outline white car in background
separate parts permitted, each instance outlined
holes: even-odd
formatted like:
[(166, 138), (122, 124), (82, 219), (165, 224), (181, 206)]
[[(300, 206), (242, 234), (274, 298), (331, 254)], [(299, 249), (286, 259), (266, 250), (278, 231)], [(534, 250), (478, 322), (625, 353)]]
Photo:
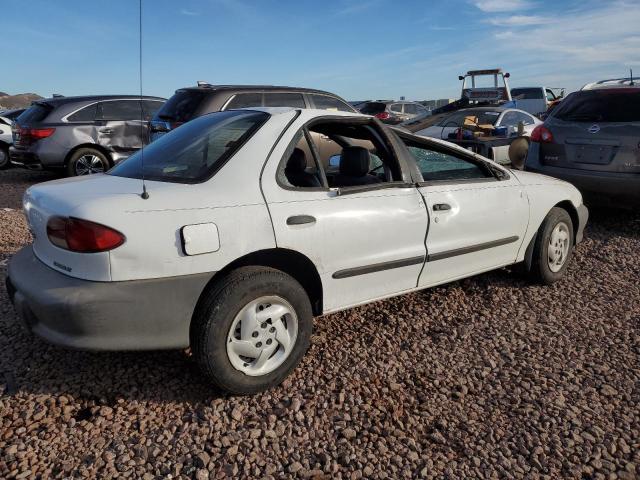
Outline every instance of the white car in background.
[[(536, 126), (542, 124), (541, 120), (526, 112), (518, 109), (499, 107), (474, 107), (453, 112), (436, 124), (415, 132), (413, 134), (445, 140), (449, 140), (449, 135), (455, 134), (464, 123), (466, 117), (477, 117), (477, 125), (491, 125), (495, 127), (506, 127), (505, 136), (516, 138), (518, 134), (519, 123), (523, 123), (523, 136), (529, 137)], [(492, 147), (491, 158), (500, 164), (509, 163), (509, 145)]]
[(213, 113), (197, 118), (169, 133), (104, 174), (41, 183), (26, 190), (23, 206), (35, 241), (11, 258), (7, 283), (9, 294), (25, 326), (52, 343), (87, 349), (122, 350), (190, 347), (205, 375), (220, 388), (239, 394), (255, 393), (280, 383), (301, 360), (310, 340), (314, 317), (467, 277), (520, 262), (534, 279), (549, 284), (564, 276), (575, 244), (581, 241), (588, 214), (579, 192), (569, 183), (527, 172), (511, 171), (466, 150), (438, 141), (392, 130), (373, 117), (344, 112), (282, 108), (259, 108)]
[(10, 164), (8, 151), (9, 147), (12, 143), (12, 130), (11, 128), (12, 120), (1, 115), (0, 116), (0, 170), (7, 168)]

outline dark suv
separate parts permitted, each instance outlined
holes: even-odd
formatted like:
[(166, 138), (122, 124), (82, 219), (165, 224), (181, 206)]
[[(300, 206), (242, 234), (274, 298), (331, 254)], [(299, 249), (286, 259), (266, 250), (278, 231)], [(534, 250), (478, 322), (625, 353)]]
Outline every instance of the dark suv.
[(151, 135), (153, 140), (174, 128), (194, 118), (213, 112), (234, 109), (257, 107), (279, 107), (312, 108), (351, 112), (358, 112), (351, 105), (336, 95), (323, 91), (303, 88), (274, 86), (228, 85), (213, 85), (198, 81), (198, 86), (178, 89), (175, 93), (157, 113), (151, 123)]
[(564, 99), (543, 124), (534, 129), (524, 169), (539, 172), (569, 181), (581, 190), (587, 201), (608, 203), (626, 207), (640, 205), (640, 87), (630, 80), (621, 79), (614, 81), (605, 81), (592, 84)]
[(148, 122), (166, 100), (158, 97), (122, 96), (84, 96), (80, 97), (55, 97), (37, 101), (17, 118), (13, 126), (13, 145), (9, 150), (11, 163), (25, 168), (40, 169), (66, 168), (67, 174), (71, 176), (103, 172), (148, 143), (149, 131)]

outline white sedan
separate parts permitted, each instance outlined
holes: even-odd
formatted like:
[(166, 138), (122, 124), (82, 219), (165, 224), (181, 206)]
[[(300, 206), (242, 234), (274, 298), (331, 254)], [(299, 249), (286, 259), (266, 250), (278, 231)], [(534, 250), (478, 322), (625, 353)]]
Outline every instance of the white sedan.
[[(11, 258), (7, 286), (20, 318), (29, 329), (50, 342), (76, 348), (116, 350), (190, 347), (206, 376), (223, 390), (243, 394), (258, 392), (281, 382), (300, 360), (309, 344), (313, 317), (448, 282), (520, 262), (534, 279), (549, 284), (564, 276), (575, 244), (581, 241), (588, 214), (579, 192), (566, 182), (531, 173), (508, 170), (491, 161), (444, 142), (390, 130), (374, 118), (358, 114), (312, 110), (262, 108), (213, 113), (187, 123), (104, 174), (48, 182), (31, 187), (24, 196), (24, 207), (35, 241)], [(333, 145), (318, 146), (320, 139)]]
[[(476, 125), (490, 125), (497, 128), (504, 127), (504, 136), (514, 138), (518, 136), (519, 123), (523, 123), (523, 136), (529, 137), (534, 128), (543, 122), (527, 112), (518, 109), (501, 107), (476, 107), (456, 111), (445, 117), (437, 123), (414, 133), (418, 135), (446, 140), (460, 128), (468, 117), (476, 118)], [(491, 147), (490, 155), (492, 159), (501, 164), (509, 163), (509, 145)]]
[(0, 115), (0, 170), (6, 168), (10, 165), (8, 151), (9, 147), (12, 143), (12, 130), (11, 126), (12, 122), (9, 118), (4, 117)]

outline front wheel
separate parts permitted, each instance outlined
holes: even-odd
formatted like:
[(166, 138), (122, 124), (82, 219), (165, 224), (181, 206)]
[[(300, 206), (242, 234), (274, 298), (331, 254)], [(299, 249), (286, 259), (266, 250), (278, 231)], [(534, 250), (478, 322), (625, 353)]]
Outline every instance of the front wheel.
[(10, 162), (9, 158), (8, 147), (5, 146), (0, 144), (0, 170), (6, 169), (10, 166)]
[(531, 266), (528, 273), (534, 281), (545, 284), (551, 284), (561, 279), (565, 273), (572, 256), (574, 241), (574, 234), (572, 221), (567, 211), (561, 208), (553, 207), (545, 218), (538, 231), (535, 241)]
[(230, 273), (213, 286), (201, 301), (194, 316), (190, 334), (193, 354), (205, 375), (220, 388), (234, 394), (251, 394), (265, 390), (282, 382), (301, 360), (309, 345), (313, 320), (311, 306), (306, 292), (296, 280), (283, 272), (271, 268), (244, 267)]

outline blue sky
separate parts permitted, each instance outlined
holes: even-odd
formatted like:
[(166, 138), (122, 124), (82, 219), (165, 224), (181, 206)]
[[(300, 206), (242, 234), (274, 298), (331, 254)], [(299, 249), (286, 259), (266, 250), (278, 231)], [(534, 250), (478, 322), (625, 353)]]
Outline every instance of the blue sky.
[[(359, 0), (295, 0), (143, 0), (143, 93), (169, 97), (175, 89), (203, 80), (213, 83), (279, 84), (312, 87), (332, 91), (350, 100), (406, 97), (410, 99), (453, 98), (459, 95), (458, 75), (469, 69), (503, 67), (512, 74), (511, 86), (542, 85), (575, 89), (588, 82), (607, 77), (624, 76), (634, 65), (640, 77), (640, 0)], [(106, 2), (79, 0), (0, 0), (2, 39), (0, 90), (10, 93), (35, 92), (48, 97), (54, 92), (66, 95), (109, 93), (138, 93), (138, 0), (113, 0)]]

